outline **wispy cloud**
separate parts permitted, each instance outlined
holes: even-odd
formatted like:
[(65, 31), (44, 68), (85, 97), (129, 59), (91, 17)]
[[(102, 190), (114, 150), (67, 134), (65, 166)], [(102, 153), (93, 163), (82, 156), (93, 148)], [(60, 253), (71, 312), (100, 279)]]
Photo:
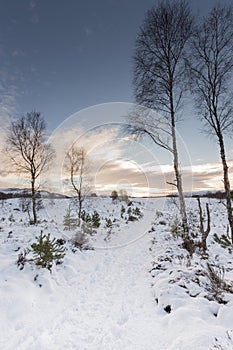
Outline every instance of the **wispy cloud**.
[[(71, 128), (61, 128), (54, 133), (49, 139), (56, 151), (57, 156), (53, 166), (49, 174), (45, 176), (42, 182), (47, 181), (47, 185), (58, 191), (63, 191), (63, 182), (65, 175), (63, 165), (66, 153), (73, 144), (86, 149), (90, 162), (92, 166), (90, 172), (93, 190), (99, 193), (105, 193), (109, 194), (113, 189), (119, 189), (123, 188), (127, 190), (129, 194), (141, 196), (142, 195), (153, 195), (175, 191), (175, 187), (169, 184), (174, 182), (174, 170), (172, 164), (159, 164), (155, 158), (146, 162), (146, 151), (135, 144), (132, 144), (132, 140), (119, 137), (119, 128), (116, 126), (97, 128), (91, 131), (87, 131), (77, 125)], [(222, 165), (218, 162), (213, 163), (197, 164), (187, 166), (182, 168), (184, 190), (190, 192), (198, 190), (218, 190), (223, 188), (222, 177)], [(229, 161), (230, 169), (233, 165), (233, 161)], [(233, 180), (232, 174), (230, 179)]]
[(39, 17), (37, 9), (38, 5), (37, 1), (35, 0), (30, 0), (29, 4), (30, 14), (30, 22), (34, 24), (40, 23), (39, 22)]
[(31, 10), (35, 8), (37, 5), (36, 1), (35, 0), (31, 0), (29, 3), (29, 6)]
[(11, 55), (13, 56), (11, 57), (17, 57), (21, 56), (21, 57), (25, 56), (25, 54), (23, 50), (18, 48), (14, 49)]
[(10, 117), (12, 117), (16, 111), (18, 91), (18, 87), (13, 83), (12, 82), (8, 82), (4, 79), (1, 79), (1, 70), (0, 73), (0, 115), (1, 125), (0, 127), (3, 128), (5, 124), (5, 122), (9, 120)]
[[(175, 183), (173, 164), (161, 164), (155, 159), (145, 162), (147, 149), (140, 148), (137, 144), (132, 143), (131, 138), (119, 138), (119, 130), (117, 126), (110, 127), (95, 129), (89, 132), (79, 128), (69, 128), (66, 130), (60, 130), (54, 139), (58, 155), (57, 166), (53, 170), (62, 177), (62, 170), (65, 154), (74, 142), (78, 146), (86, 149), (92, 165), (91, 176), (93, 180), (93, 186), (97, 192), (104, 193), (113, 189), (118, 189), (121, 187), (128, 188), (128, 192), (134, 194), (142, 193), (143, 188), (144, 194), (169, 193), (176, 190), (170, 183)], [(197, 165), (182, 167), (184, 190), (190, 192), (197, 190), (215, 190), (222, 188), (222, 168), (220, 163), (208, 163)]]

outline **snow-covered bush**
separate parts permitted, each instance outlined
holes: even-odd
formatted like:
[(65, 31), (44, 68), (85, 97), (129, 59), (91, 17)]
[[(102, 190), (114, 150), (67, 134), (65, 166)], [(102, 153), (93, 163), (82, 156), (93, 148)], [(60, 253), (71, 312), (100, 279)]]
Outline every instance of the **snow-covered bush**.
[(28, 261), (27, 256), (29, 254), (30, 250), (28, 249), (24, 249), (24, 251), (19, 253), (18, 258), (16, 262), (16, 263), (20, 270), (23, 270), (24, 267), (27, 261)]
[(178, 238), (178, 237), (182, 236), (183, 231), (182, 228), (181, 223), (178, 217), (176, 216), (170, 223), (170, 231), (174, 237)]
[(120, 201), (124, 201), (127, 205), (129, 201), (129, 198), (126, 190), (121, 189), (119, 192), (119, 197)]
[(224, 275), (225, 277), (225, 270), (223, 266), (219, 266), (217, 265), (214, 267), (209, 264), (211, 263), (207, 263), (207, 268), (206, 275), (208, 279), (208, 282), (207, 289), (211, 295), (217, 302), (221, 303), (225, 303), (223, 296), (224, 293), (233, 293), (233, 288), (226, 281)]
[(88, 244), (88, 240), (87, 236), (83, 233), (81, 232), (77, 232), (73, 237), (71, 241), (72, 244), (74, 248), (71, 250), (73, 250), (74, 253), (76, 250), (75, 248), (78, 248), (80, 250), (86, 250), (90, 249), (89, 245)]

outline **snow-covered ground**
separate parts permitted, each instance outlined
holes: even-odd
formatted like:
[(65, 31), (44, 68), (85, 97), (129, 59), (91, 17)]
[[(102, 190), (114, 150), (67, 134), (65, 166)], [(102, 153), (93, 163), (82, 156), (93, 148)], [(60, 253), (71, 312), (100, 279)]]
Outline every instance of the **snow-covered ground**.
[[(182, 248), (180, 239), (171, 234), (171, 224), (175, 219), (175, 207), (161, 199), (138, 200), (133, 203), (133, 207), (139, 207), (144, 216), (137, 221), (127, 222), (125, 214), (121, 216), (122, 203), (113, 204), (109, 198), (91, 198), (85, 205), (88, 212), (96, 210), (100, 213), (101, 225), (89, 238), (88, 246), (95, 249), (72, 251), (70, 240), (76, 231), (64, 231), (63, 218), (70, 201), (69, 199), (44, 200), (45, 208), (40, 210), (39, 214), (41, 223), (34, 227), (28, 224), (28, 215), (19, 211), (20, 199), (5, 200), (1, 209), (0, 224), (0, 349), (9, 350), (86, 349), (95, 350), (194, 350), (233, 349), (233, 299), (232, 294), (227, 293), (222, 296), (227, 304), (219, 304), (212, 298), (208, 286), (208, 279), (204, 273), (207, 261), (195, 253), (192, 259), (187, 258), (187, 252)], [(23, 270), (19, 269), (16, 263), (19, 253), (30, 247), (42, 230), (44, 234), (51, 233), (51, 237), (66, 239), (66, 255), (62, 264), (53, 266), (52, 271), (37, 268), (33, 263), (26, 263)], [(212, 231), (208, 240), (209, 250), (209, 263), (225, 266), (225, 278), (230, 284), (233, 279), (233, 270), (232, 255), (213, 241), (212, 235), (226, 233), (226, 218), (224, 214), (224, 206), (211, 199), (210, 203)], [(110, 231), (105, 225), (106, 218), (110, 218), (114, 224)], [(190, 207), (196, 212), (196, 200), (189, 200)]]

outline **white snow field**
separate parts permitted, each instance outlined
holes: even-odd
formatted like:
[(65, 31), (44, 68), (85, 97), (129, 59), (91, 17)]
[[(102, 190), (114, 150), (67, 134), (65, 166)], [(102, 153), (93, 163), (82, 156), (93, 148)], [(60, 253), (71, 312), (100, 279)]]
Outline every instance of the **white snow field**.
[[(207, 262), (195, 253), (191, 260), (187, 257), (187, 253), (180, 245), (179, 239), (171, 235), (169, 225), (175, 210), (171, 205), (164, 204), (164, 199), (137, 200), (144, 215), (140, 220), (126, 223), (119, 215), (122, 203), (113, 206), (110, 199), (94, 198), (87, 203), (88, 210), (95, 209), (101, 213), (102, 221), (107, 217), (116, 218), (117, 224), (113, 228), (111, 234), (107, 235), (103, 223), (89, 239), (89, 245), (94, 250), (80, 250), (72, 251), (69, 239), (74, 232), (64, 231), (62, 225), (63, 217), (68, 205), (69, 199), (58, 199), (52, 205), (48, 199), (44, 200), (45, 208), (39, 211), (41, 223), (34, 227), (29, 225), (27, 214), (19, 211), (19, 199), (6, 200), (2, 206), (0, 218), (0, 350), (45, 350), (50, 349), (107, 350), (182, 350), (233, 349), (233, 298), (231, 293), (223, 294), (226, 304), (220, 304), (212, 298), (206, 288), (207, 278), (201, 273)], [(54, 265), (51, 271), (37, 267), (32, 263), (27, 262), (21, 271), (16, 263), (18, 254), (33, 243), (42, 230), (45, 234), (51, 233), (51, 237), (66, 238), (66, 255), (62, 264)], [(233, 276), (232, 255), (220, 246), (209, 236), (209, 260), (225, 265), (225, 278), (231, 283)], [(217, 201), (211, 200), (212, 233), (225, 233), (226, 219), (221, 211), (222, 207)], [(195, 208), (195, 200), (191, 199), (191, 205)]]

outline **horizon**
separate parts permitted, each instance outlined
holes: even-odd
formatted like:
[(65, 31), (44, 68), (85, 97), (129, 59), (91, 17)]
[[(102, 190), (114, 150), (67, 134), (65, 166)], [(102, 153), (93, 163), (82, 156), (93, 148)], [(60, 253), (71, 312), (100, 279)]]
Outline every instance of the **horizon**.
[[(157, 4), (156, 0), (139, 1), (131, 0), (124, 1), (104, 0), (97, 4), (92, 0), (85, 3), (70, 0), (68, 4), (64, 2), (32, 0), (21, 2), (12, 0), (10, 4), (5, 3), (0, 14), (0, 56), (2, 60), (2, 66), (0, 70), (0, 87), (2, 95), (0, 103), (0, 147), (4, 149), (4, 140), (8, 125), (12, 118), (35, 109), (41, 111), (48, 128), (49, 138), (52, 142), (55, 136), (55, 148), (59, 153), (61, 149), (68, 148), (75, 139), (74, 130), (81, 135), (82, 141), (87, 135), (87, 143), (98, 164), (95, 175), (97, 189), (117, 188), (120, 184), (128, 187), (128, 192), (135, 191), (145, 194), (149, 192), (173, 191), (165, 182), (173, 182), (173, 170), (171, 158), (146, 140), (137, 145), (120, 138), (113, 124), (125, 123), (121, 117), (126, 115), (125, 106), (134, 103), (132, 79), (132, 61), (137, 33), (146, 13), (152, 6)], [(222, 172), (217, 143), (203, 133), (203, 124), (197, 119), (191, 94), (184, 99), (183, 121), (176, 126), (180, 141), (180, 154), (182, 169), (184, 176), (184, 191), (222, 189)], [(189, 0), (189, 4), (194, 13), (199, 17), (204, 17), (218, 0), (209, 0), (204, 2), (200, 0)], [(7, 173), (3, 161), (0, 167), (0, 184), (22, 183), (24, 179)], [(233, 149), (231, 139), (226, 137), (225, 142), (229, 167), (233, 166)], [(54, 177), (59, 181), (63, 162), (59, 159), (59, 166), (55, 165), (57, 172)], [(224, 4), (230, 4), (232, 0), (225, 0)], [(64, 144), (60, 142), (59, 137), (63, 138)], [(103, 131), (103, 124), (108, 126)], [(141, 154), (141, 158), (136, 153)]]

